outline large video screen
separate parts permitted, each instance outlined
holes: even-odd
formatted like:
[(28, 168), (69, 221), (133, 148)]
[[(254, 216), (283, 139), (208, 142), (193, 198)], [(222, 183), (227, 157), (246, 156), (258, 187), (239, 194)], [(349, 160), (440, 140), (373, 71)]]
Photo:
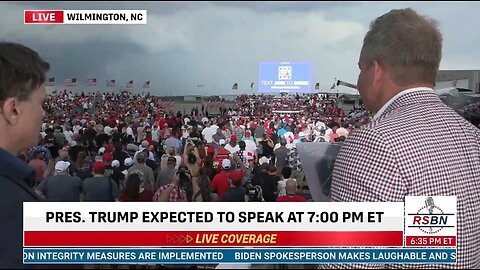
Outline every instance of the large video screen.
[(304, 93), (308, 93), (312, 91), (312, 79), (311, 62), (261, 62), (259, 65), (259, 92), (266, 93), (290, 92), (293, 93), (299, 92)]

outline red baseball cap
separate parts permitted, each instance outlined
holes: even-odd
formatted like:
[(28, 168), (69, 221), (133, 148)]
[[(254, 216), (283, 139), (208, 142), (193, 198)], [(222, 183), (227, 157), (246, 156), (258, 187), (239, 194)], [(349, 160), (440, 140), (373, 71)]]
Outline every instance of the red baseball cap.
[(114, 148), (113, 144), (109, 144), (105, 147), (105, 151), (110, 152), (111, 152), (115, 149)]
[(103, 159), (105, 162), (109, 162), (113, 160), (113, 155), (110, 153), (107, 153), (103, 154)]
[(104, 162), (102, 161), (97, 161), (96, 163), (95, 161), (94, 167), (94, 171), (104, 171), (106, 170), (106, 166)]

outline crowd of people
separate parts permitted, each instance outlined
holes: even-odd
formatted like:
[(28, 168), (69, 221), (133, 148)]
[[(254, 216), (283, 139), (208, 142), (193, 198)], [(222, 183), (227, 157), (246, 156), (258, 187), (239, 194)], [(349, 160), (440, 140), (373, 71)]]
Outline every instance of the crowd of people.
[[(368, 114), (363, 108), (356, 108), (347, 114), (336, 106), (336, 99), (325, 94), (303, 95), (283, 95), (280, 99), (265, 95), (240, 95), (230, 107), (224, 100), (212, 99), (205, 102), (221, 102), (221, 114), (208, 116), (208, 108), (203, 102), (201, 112), (194, 106), (188, 114), (174, 113), (173, 106), (163, 106), (167, 103), (160, 97), (148, 94), (136, 95), (126, 92), (118, 93), (74, 94), (65, 90), (48, 96), (45, 105), (46, 115), (39, 138), (39, 144), (25, 152), (21, 158), (35, 169), (36, 174), (34, 186), (37, 193), (48, 201), (305, 201), (309, 199), (303, 171), (296, 147), (298, 143), (316, 141), (337, 142), (343, 140), (361, 124), (368, 122)], [(277, 106), (302, 107), (302, 113), (276, 113)]]

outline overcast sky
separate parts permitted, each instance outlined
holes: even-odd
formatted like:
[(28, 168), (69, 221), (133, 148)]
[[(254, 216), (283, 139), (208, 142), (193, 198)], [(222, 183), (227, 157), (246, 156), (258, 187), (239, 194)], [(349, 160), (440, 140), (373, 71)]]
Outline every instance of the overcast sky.
[[(381, 2), (160, 2), (0, 2), (0, 38), (6, 41), (20, 42), (38, 51), (52, 66), (49, 77), (56, 77), (58, 86), (67, 78), (78, 78), (80, 84), (84, 85), (87, 78), (96, 78), (103, 89), (107, 79), (114, 79), (123, 87), (128, 80), (134, 80), (137, 90), (142, 91), (141, 85), (148, 79), (152, 83), (151, 92), (160, 95), (236, 94), (243, 90), (250, 92), (250, 82), (258, 83), (258, 64), (262, 61), (311, 61), (313, 70), (313, 83), (319, 82), (322, 89), (329, 89), (335, 78), (356, 84), (358, 73), (357, 61), (364, 35), (373, 19), (393, 9), (410, 7), (439, 21), (444, 40), (443, 55), (440, 69), (480, 69), (480, 32), (477, 27), (480, 23), (480, 3), (470, 2), (403, 2), (397, 3)], [(23, 13), (25, 9), (145, 9), (148, 13), (148, 25), (24, 25)], [(231, 90), (233, 82), (238, 82), (240, 91)], [(195, 87), (199, 84), (205, 84), (202, 88)], [(340, 86), (340, 91), (349, 90)], [(93, 89), (82, 86), (86, 90)]]

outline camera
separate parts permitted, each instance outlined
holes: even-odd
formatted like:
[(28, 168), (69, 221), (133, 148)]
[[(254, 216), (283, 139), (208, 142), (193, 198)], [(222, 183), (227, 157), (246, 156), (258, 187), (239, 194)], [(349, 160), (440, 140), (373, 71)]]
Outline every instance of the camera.
[(190, 182), (190, 177), (186, 174), (190, 174), (190, 173), (187, 167), (183, 166), (180, 166), (177, 171), (177, 173), (179, 176), (180, 181), (180, 185), (183, 187), (185, 184)]
[(244, 184), (243, 188), (244, 187), (246, 191), (246, 195), (248, 196), (248, 201), (251, 202), (262, 202), (264, 201), (262, 193), (262, 188), (258, 185), (254, 185), (250, 182), (252, 181), (248, 181)]
[(179, 176), (179, 185), (181, 189), (185, 190), (187, 197), (187, 201), (191, 201), (191, 200), (193, 193), (193, 188), (190, 176), (190, 172), (186, 166), (180, 166), (177, 171), (177, 173)]

